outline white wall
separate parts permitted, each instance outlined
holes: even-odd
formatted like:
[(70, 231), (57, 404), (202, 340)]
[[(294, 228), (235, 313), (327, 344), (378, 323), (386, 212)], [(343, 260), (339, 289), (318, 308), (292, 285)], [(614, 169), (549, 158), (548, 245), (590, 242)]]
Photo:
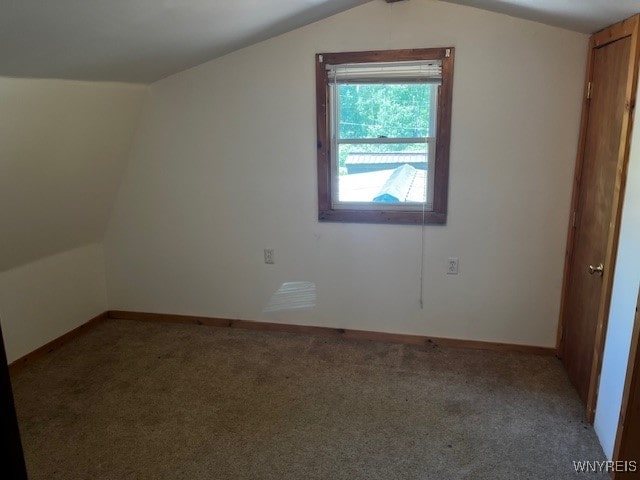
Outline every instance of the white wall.
[(117, 189), (122, 177), (146, 89), (140, 85), (4, 78), (0, 77), (0, 202), (0, 271), (50, 255), (94, 242), (102, 241)]
[(0, 319), (9, 363), (32, 351), (78, 326), (107, 309), (103, 250), (101, 245), (93, 244), (55, 255), (12, 269), (0, 273)]
[(636, 126), (633, 132), (624, 200), (618, 249), (610, 309), (596, 411), (594, 427), (607, 457), (612, 458), (617, 430), (625, 381), (640, 280), (640, 129)]
[[(415, 0), (392, 5), (376, 1), (221, 58), (153, 84), (105, 241), (110, 308), (243, 318), (546, 346), (555, 346), (566, 230), (577, 141), (587, 43), (585, 35), (467, 7), (426, 0)], [(335, 224), (317, 222), (314, 54), (321, 52), (419, 47), (456, 46), (454, 85), (449, 210), (448, 226), (425, 227), (425, 310), (419, 308), (420, 227), (410, 226)], [(262, 313), (283, 282), (304, 281), (315, 284), (315, 307), (287, 311)], [(460, 256), (460, 275), (446, 276), (446, 257)], [(275, 248), (276, 265), (263, 265), (262, 249)]]
[(14, 360), (83, 323), (106, 309), (106, 294), (103, 251), (101, 245), (116, 194), (126, 163), (146, 90), (144, 86), (136, 85), (47, 80), (0, 78), (0, 245), (0, 314), (9, 361)]

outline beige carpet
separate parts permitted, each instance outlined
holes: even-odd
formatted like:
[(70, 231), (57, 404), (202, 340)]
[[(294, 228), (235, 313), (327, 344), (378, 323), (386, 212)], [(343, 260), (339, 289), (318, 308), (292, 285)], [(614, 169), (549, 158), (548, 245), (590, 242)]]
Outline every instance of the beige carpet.
[(592, 427), (583, 423), (582, 407), (557, 358), (431, 347), (417, 347), (286, 334), (195, 326), (110, 320), (13, 376), (13, 385), (30, 479), (188, 479), (367, 479), (558, 479), (591, 477), (574, 473), (572, 460), (604, 460)]

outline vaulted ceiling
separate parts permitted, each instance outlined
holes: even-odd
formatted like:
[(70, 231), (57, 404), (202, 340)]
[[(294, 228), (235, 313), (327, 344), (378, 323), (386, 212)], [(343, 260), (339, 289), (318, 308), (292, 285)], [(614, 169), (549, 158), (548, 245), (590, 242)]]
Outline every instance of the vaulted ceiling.
[(480, 8), (555, 26), (584, 33), (593, 33), (621, 20), (640, 12), (640, 0), (445, 0), (450, 2)]
[[(0, 76), (104, 80), (149, 83), (234, 50), (285, 32), (367, 2), (362, 0), (112, 0), (99, 2), (83, 0), (0, 0)], [(446, 0), (453, 2), (499, 12), (586, 33), (595, 31), (640, 11), (640, 0)], [(390, 4), (388, 8), (397, 8), (400, 4)], [(405, 0), (413, 2), (438, 0)]]
[(69, 79), (104, 80), (149, 83), (237, 49), (310, 23), (363, 3), (368, 0), (114, 0), (98, 1), (76, 0), (0, 0), (0, 76), (65, 78)]

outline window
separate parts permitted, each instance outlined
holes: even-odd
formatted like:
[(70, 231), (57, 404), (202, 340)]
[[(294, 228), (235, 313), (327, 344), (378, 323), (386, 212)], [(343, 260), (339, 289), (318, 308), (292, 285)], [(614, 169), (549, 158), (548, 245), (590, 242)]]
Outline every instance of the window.
[(452, 87), (454, 48), (449, 48), (339, 53), (325, 53), (316, 55), (319, 220), (349, 222), (437, 224), (446, 224)]

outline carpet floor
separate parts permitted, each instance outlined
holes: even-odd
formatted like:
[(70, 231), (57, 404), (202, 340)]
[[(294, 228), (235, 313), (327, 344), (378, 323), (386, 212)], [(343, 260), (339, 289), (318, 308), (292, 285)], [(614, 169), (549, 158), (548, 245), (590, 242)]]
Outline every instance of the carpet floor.
[(583, 409), (558, 360), (552, 357), (448, 348), (399, 345), (292, 334), (197, 326), (109, 320), (16, 373), (12, 378), (16, 405), (30, 479), (172, 479), (320, 479), (327, 480), (352, 479), (557, 479), (590, 477), (574, 472), (573, 460), (605, 460), (592, 427), (583, 421)]

